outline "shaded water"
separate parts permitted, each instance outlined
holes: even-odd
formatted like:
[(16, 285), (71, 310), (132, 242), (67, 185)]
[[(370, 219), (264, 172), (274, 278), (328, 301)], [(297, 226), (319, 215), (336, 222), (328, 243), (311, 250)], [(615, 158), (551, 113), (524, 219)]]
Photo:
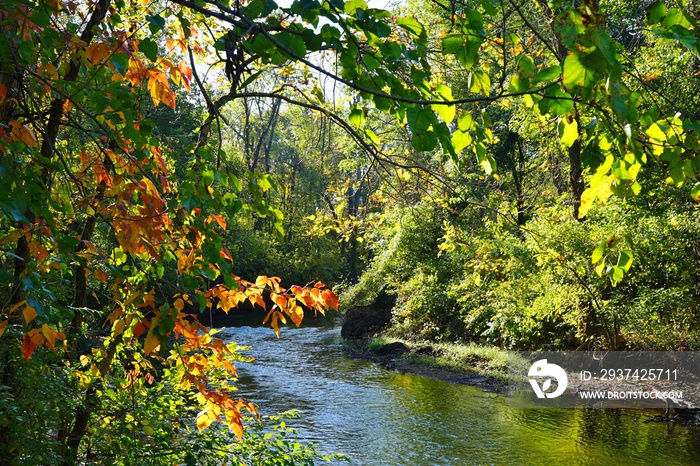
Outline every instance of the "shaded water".
[(539, 465), (550, 464), (581, 465), (700, 465), (700, 428), (642, 422), (651, 416), (645, 412), (618, 410), (529, 409), (509, 409), (505, 398), (473, 387), (456, 385), (419, 376), (390, 371), (369, 362), (350, 359), (342, 353), (339, 327), (317, 320), (315, 324), (297, 329), (284, 328), (279, 340), (269, 328), (240, 327), (225, 329), (220, 336), (253, 347), (245, 353), (257, 359), (254, 363), (238, 364), (240, 395), (258, 404), (263, 415), (275, 414), (291, 409), (297, 410), (302, 416), (286, 423), (298, 429), (302, 440), (313, 441), (323, 453), (344, 453), (356, 465), (439, 465), (494, 464)]

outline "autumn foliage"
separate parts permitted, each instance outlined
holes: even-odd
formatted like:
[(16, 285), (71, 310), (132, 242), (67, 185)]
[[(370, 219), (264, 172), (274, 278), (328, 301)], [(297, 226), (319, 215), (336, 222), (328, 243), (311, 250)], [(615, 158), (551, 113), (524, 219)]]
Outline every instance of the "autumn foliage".
[[(191, 87), (194, 73), (186, 52), (205, 53), (193, 39), (198, 33), (193, 12), (173, 11), (157, 3), (129, 10), (123, 3), (104, 0), (93, 2), (3, 2), (0, 23), (5, 35), (0, 52), (0, 257), (3, 265), (0, 320), (3, 384), (17, 391), (14, 352), (51, 370), (59, 362), (77, 390), (72, 414), (64, 414), (56, 435), (65, 464), (75, 462), (94, 404), (91, 400), (118, 378), (125, 388), (155, 386), (164, 373), (200, 407), (195, 426), (201, 431), (217, 420), (228, 426), (239, 438), (243, 433), (243, 413), (257, 414), (254, 405), (232, 395), (238, 353), (235, 344), (223, 342), (198, 321), (196, 310), (216, 309), (227, 313), (244, 301), (266, 308), (262, 293), (269, 292), (274, 304), (265, 318), (279, 335), (279, 322), (301, 323), (305, 309), (322, 313), (339, 305), (336, 296), (320, 282), (308, 287), (282, 288), (278, 277), (259, 277), (252, 283), (234, 275), (235, 264), (222, 239), (230, 219), (244, 204), (240, 190), (228, 189), (206, 175), (214, 159), (205, 139), (183, 153), (163, 145), (154, 134), (154, 125), (148, 114), (163, 105), (173, 109)], [(174, 172), (175, 160), (189, 164), (186, 177)], [(3, 424), (1, 436), (9, 442), (13, 426)], [(166, 274), (170, 282), (159, 281)]]

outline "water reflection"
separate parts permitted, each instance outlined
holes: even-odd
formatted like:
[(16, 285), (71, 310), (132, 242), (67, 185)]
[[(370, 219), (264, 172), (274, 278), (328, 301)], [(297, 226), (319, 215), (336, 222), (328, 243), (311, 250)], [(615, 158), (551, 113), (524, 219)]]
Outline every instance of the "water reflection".
[(253, 363), (240, 364), (238, 385), (242, 396), (260, 405), (263, 414), (274, 414), (291, 409), (299, 410), (301, 418), (289, 422), (301, 432), (302, 439), (316, 443), (322, 451), (345, 453), (358, 465), (556, 464), (577, 465), (700, 465), (700, 429), (643, 423), (649, 413), (620, 410), (512, 409), (503, 397), (472, 387), (455, 385), (418, 376), (393, 372), (367, 362), (349, 359), (341, 353), (339, 329), (322, 320), (321, 326), (308, 326), (297, 329), (284, 329), (279, 340), (271, 329), (244, 327), (223, 330), (224, 337), (252, 347), (248, 353), (258, 360)]

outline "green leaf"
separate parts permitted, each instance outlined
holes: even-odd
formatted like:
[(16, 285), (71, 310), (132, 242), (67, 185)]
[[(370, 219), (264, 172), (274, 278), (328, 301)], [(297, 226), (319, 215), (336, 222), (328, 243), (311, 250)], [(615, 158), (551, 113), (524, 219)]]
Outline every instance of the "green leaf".
[(533, 59), (528, 55), (522, 55), (518, 61), (518, 69), (521, 75), (529, 79), (534, 78), (535, 74), (535, 67)]
[(154, 61), (158, 58), (158, 47), (157, 43), (150, 39), (147, 38), (141, 41), (140, 41), (138, 45), (139, 49), (149, 60)]
[(569, 117), (565, 115), (559, 118), (558, 131), (560, 138), (561, 143), (567, 148), (570, 148), (579, 137), (577, 120), (572, 118), (572, 122), (569, 122)]
[(291, 53), (291, 58), (295, 60), (297, 57), (304, 58), (306, 54), (307, 50), (303, 38), (296, 35), (293, 35), (287, 32), (283, 32), (274, 36), (277, 41), (282, 45), (289, 49)]
[(448, 124), (452, 122), (456, 114), (456, 105), (437, 105), (433, 104), (431, 107), (440, 117), (444, 122)]
[(436, 148), (437, 142), (437, 134), (431, 130), (426, 131), (414, 134), (411, 140), (411, 145), (418, 151), (430, 151)]
[(526, 92), (530, 87), (530, 82), (528, 78), (523, 76), (519, 74), (516, 74), (512, 76), (509, 87), (509, 92), (513, 93), (517, 93)]
[(416, 134), (429, 130), (432, 124), (437, 122), (437, 120), (431, 110), (431, 109), (423, 107), (411, 106), (406, 111), (407, 121), (412, 132)]
[(646, 8), (647, 20), (649, 24), (655, 24), (659, 22), (667, 13), (667, 9), (663, 2), (657, 0)]
[(624, 272), (622, 268), (616, 266), (611, 268), (609, 272), (609, 276), (613, 287), (615, 287), (624, 277)]
[(474, 129), (474, 121), (472, 115), (468, 111), (464, 111), (458, 118), (458, 129), (465, 132)]
[(477, 36), (472, 32), (467, 35), (458, 34), (454, 33), (447, 36), (442, 40), (443, 52), (445, 54), (453, 54), (456, 58), (464, 67), (468, 69), (472, 68), (478, 59), (478, 51), (482, 41), (481, 37)]
[(598, 276), (601, 277), (602, 277), (603, 272), (606, 265), (606, 264), (605, 260), (603, 260), (596, 266), (595, 270)]
[[(437, 113), (444, 122), (448, 124), (452, 122), (456, 114), (456, 105), (444, 105), (434, 104), (430, 107)], [(449, 101), (453, 100), (452, 93), (451, 89), (447, 86), (443, 85), (439, 85), (436, 90), (437, 94), (445, 101)]]
[(665, 131), (661, 129), (658, 123), (653, 123), (645, 132), (648, 137), (659, 142), (666, 142), (667, 138)]
[(368, 71), (371, 71), (381, 67), (381, 62), (374, 57), (373, 55), (369, 54), (364, 54), (362, 58)]
[(424, 39), (428, 37), (423, 26), (419, 21), (414, 18), (406, 17), (402, 17), (397, 20), (397, 25), (408, 31), (410, 33), (417, 38)]
[(588, 68), (580, 61), (580, 57), (576, 54), (570, 53), (565, 60), (563, 70), (563, 83), (566, 89), (573, 93), (579, 93), (585, 100), (591, 96), (596, 77), (594, 71)]
[(377, 135), (370, 129), (364, 129), (365, 134), (370, 140), (374, 145), (378, 147), (381, 146), (381, 141)]
[(467, 147), (472, 143), (472, 137), (468, 132), (464, 132), (460, 130), (456, 130), (453, 134), (451, 138), (452, 145), (456, 153), (458, 153)]
[(462, 50), (464, 46), (464, 42), (461, 36), (456, 34), (452, 34), (445, 37), (442, 42), (443, 50), (446, 53), (455, 54)]
[[(611, 107), (618, 117), (625, 120), (631, 124), (635, 123), (638, 117), (638, 113), (633, 103), (632, 103), (629, 91), (622, 83), (616, 83), (611, 86)], [(628, 138), (631, 137), (631, 127), (626, 125), (625, 131), (628, 136)], [(629, 128), (629, 135), (628, 132), (627, 128)]]
[(561, 91), (558, 87), (553, 90), (548, 89), (543, 99), (538, 102), (538, 107), (541, 114), (545, 114), (549, 113), (555, 116), (559, 116), (570, 112), (573, 108), (573, 102), (571, 94)]
[(489, 155), (486, 148), (483, 143), (480, 142), (475, 145), (475, 152), (479, 163), (482, 168), (486, 174), (490, 174), (496, 170), (496, 162), (490, 154)]
[(494, 7), (492, 0), (481, 0), (481, 3), (486, 13), (491, 16), (495, 16), (498, 14), (498, 10)]
[(562, 70), (560, 66), (555, 65), (539, 70), (537, 73), (533, 81), (533, 84), (552, 80), (560, 76)]
[(571, 10), (562, 13), (555, 18), (554, 24), (554, 28), (558, 33), (562, 42), (569, 50), (575, 50), (578, 36), (585, 31), (585, 27), (583, 24), (583, 19), (581, 14), (579, 11)]
[(442, 100), (447, 101), (451, 101), (453, 100), (453, 96), (451, 88), (445, 85), (442, 85), (442, 84), (437, 86), (436, 91), (439, 96), (442, 97)]
[(489, 76), (485, 71), (479, 70), (474, 70), (469, 76), (469, 85), (470, 91), (476, 93), (484, 95), (489, 95), (491, 86), (491, 82)]
[(696, 182), (691, 191), (691, 198), (697, 202), (700, 202), (700, 182)]
[(151, 34), (155, 34), (162, 30), (165, 25), (165, 20), (162, 16), (158, 15), (147, 15), (148, 26)]
[(307, 50), (312, 51), (316, 51), (320, 50), (323, 46), (323, 39), (322, 35), (318, 34), (314, 31), (310, 29), (305, 29), (302, 33), (302, 37)]
[(125, 53), (115, 53), (110, 60), (110, 62), (114, 67), (116, 72), (124, 75), (128, 66), (128, 58)]
[(632, 264), (633, 260), (633, 253), (629, 250), (622, 250), (620, 253), (617, 266), (625, 272), (628, 272)]
[(592, 263), (595, 264), (601, 260), (605, 251), (606, 242), (601, 242), (596, 248), (593, 252), (591, 258)]
[(599, 29), (596, 38), (596, 45), (607, 61), (610, 65), (614, 65), (618, 61), (617, 56), (616, 42), (610, 37), (606, 31)]
[(255, 19), (261, 16), (264, 11), (267, 2), (264, 0), (253, 0), (248, 4), (240, 9), (241, 14), (251, 19)]
[(363, 109), (355, 107), (351, 111), (349, 116), (349, 120), (352, 124), (358, 128), (362, 128), (364, 126), (365, 118), (365, 114)]

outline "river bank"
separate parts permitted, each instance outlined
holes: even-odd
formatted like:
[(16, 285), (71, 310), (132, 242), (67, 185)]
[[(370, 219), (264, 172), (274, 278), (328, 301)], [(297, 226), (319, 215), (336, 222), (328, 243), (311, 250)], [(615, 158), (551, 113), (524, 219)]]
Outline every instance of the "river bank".
[[(487, 391), (505, 394), (516, 387), (523, 388), (522, 379), (516, 380), (514, 372), (526, 373), (531, 363), (512, 352), (498, 348), (480, 346), (475, 344), (439, 343), (424, 341), (412, 341), (379, 334), (366, 339), (346, 340), (344, 344), (344, 351), (349, 357), (371, 361), (396, 372), (418, 375), (454, 384), (475, 386)], [(684, 395), (682, 399), (667, 403), (664, 415), (660, 416), (650, 412), (656, 422), (680, 422), (687, 425), (700, 426), (700, 397), (699, 382), (695, 379), (693, 383), (677, 385), (671, 382), (663, 383), (656, 380), (654, 391), (683, 388)], [(634, 392), (651, 389), (642, 382), (630, 380), (581, 380), (569, 373), (569, 390), (574, 392), (595, 390), (600, 391), (617, 391)]]
[(344, 351), (349, 357), (371, 361), (391, 370), (418, 375), (455, 384), (476, 386), (491, 392), (501, 392), (509, 383), (509, 367), (522, 362), (514, 360), (514, 355), (502, 349), (485, 347), (472, 344), (439, 343), (424, 341), (413, 341), (380, 335), (367, 339), (345, 340)]

